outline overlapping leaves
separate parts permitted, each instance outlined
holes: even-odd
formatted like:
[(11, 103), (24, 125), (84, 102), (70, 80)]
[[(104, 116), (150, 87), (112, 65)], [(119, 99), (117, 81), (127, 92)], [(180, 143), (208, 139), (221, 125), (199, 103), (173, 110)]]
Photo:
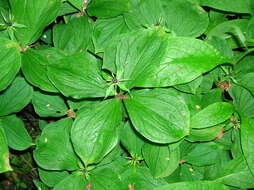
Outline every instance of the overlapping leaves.
[[(49, 186), (56, 190), (73, 188), (80, 189), (192, 189), (229, 189), (224, 185), (237, 188), (253, 188), (253, 155), (251, 150), (253, 143), (253, 112), (251, 108), (253, 101), (253, 57), (248, 46), (253, 45), (253, 33), (252, 2), (248, 0), (241, 1), (179, 0), (125, 0), (121, 1), (103, 0), (84, 1), (80, 0), (25, 1), (9, 0), (0, 3), (5, 11), (0, 17), (1, 30), (0, 77), (0, 145), (0, 172), (11, 170), (8, 160), (8, 147), (17, 150), (23, 150), (34, 145), (21, 120), (15, 115), (31, 101), (36, 113), (41, 117), (51, 117), (50, 123), (43, 127), (41, 136), (37, 138), (34, 157), (40, 168), (40, 177), (43, 182), (34, 182), (38, 188), (45, 189)], [(38, 89), (33, 92), (32, 88), (25, 80)], [(233, 61), (235, 66), (223, 65)], [(15, 80), (21, 66), (23, 70)]]

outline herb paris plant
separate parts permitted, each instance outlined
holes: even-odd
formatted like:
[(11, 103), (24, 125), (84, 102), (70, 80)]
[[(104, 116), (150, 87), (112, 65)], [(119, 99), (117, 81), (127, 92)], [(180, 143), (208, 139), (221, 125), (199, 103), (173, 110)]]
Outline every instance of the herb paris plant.
[[(254, 188), (253, 177), (253, 128), (253, 64), (253, 31), (252, 2), (248, 0), (234, 2), (222, 0), (224, 4), (207, 0), (93, 0), (89, 1), (77, 0), (30, 0), (19, 2), (15, 0), (3, 0), (0, 4), (0, 48), (0, 172), (7, 172), (13, 170), (9, 160), (9, 148), (20, 151), (25, 150), (32, 146), (34, 159), (38, 168), (39, 179), (33, 181), (38, 189), (66, 190), (71, 188), (76, 190), (141, 189), (153, 190), (172, 189), (243, 189)], [(31, 138), (18, 114), (31, 102), (36, 113), (45, 124), (40, 126), (42, 132), (35, 140)]]

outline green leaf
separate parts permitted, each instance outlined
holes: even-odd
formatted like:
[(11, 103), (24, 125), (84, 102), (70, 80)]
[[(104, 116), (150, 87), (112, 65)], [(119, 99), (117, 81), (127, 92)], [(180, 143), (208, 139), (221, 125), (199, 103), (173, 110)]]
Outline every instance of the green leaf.
[(65, 178), (69, 176), (69, 175), (67, 171), (54, 171), (44, 170), (39, 168), (38, 170), (40, 179), (43, 180), (41, 181), (47, 185), (47, 186), (52, 187), (54, 186)]
[(14, 42), (4, 38), (0, 38), (0, 47), (1, 51), (0, 56), (0, 91), (5, 89), (12, 81), (15, 77), (19, 70), (21, 65), (21, 57), (19, 52), (19, 48), (18, 44)]
[(118, 128), (120, 124), (122, 117), (120, 100), (116, 99), (112, 99), (110, 100), (104, 101), (90, 108), (84, 109), (81, 114), (79, 114), (74, 123), (72, 129), (71, 134), (71, 138), (75, 150), (84, 163), (85, 165), (97, 163), (102, 160), (104, 156), (108, 154), (116, 145), (118, 141)]
[(94, 105), (98, 103), (99, 101), (100, 103), (100, 100), (94, 101), (96, 100), (81, 99), (82, 100), (72, 99), (68, 99), (67, 102), (71, 110), (77, 110), (81, 112), (82, 112), (82, 109), (85, 109)]
[(137, 131), (142, 135), (149, 140), (153, 142), (160, 143), (169, 143), (174, 142), (179, 140), (185, 136), (189, 134), (189, 128), (190, 114), (186, 104), (183, 99), (175, 90), (171, 89), (156, 89), (150, 90), (142, 90), (136, 91), (131, 93), (131, 97), (128, 97), (124, 102), (126, 106), (128, 114), (130, 118), (132, 123)]
[(17, 117), (14, 115), (8, 115), (10, 116), (0, 117), (0, 126), (4, 129), (8, 142), (9, 147), (15, 150), (20, 150), (18, 151), (24, 150), (28, 148), (33, 145), (34, 145), (31, 137), (28, 133), (22, 120)]
[(41, 39), (44, 43), (52, 45), (53, 44), (52, 33), (52, 29), (50, 28), (51, 29), (46, 29), (42, 34), (40, 38), (40, 41)]
[(83, 173), (79, 171), (77, 171), (73, 173), (72, 174), (65, 178), (56, 185), (53, 189), (54, 190), (71, 190), (69, 189), (78, 190), (82, 190), (86, 188), (87, 180), (86, 182), (85, 177)]
[(179, 166), (180, 156), (180, 150), (178, 146), (178, 144), (167, 145), (163, 145), (151, 144), (145, 143), (142, 149), (142, 152), (144, 156), (145, 161), (147, 164), (152, 174), (155, 178), (161, 178), (166, 177), (173, 173), (177, 168)]
[(216, 9), (224, 11), (232, 12), (237, 13), (252, 13), (251, 10), (251, 0), (240, 0), (242, 1), (236, 0), (222, 0), (218, 1), (210, 0), (198, 0), (200, 1), (200, 5), (205, 6), (207, 6)]
[[(222, 56), (211, 46), (199, 40), (185, 37), (171, 37), (159, 28), (155, 28), (153, 29), (137, 31), (124, 36), (120, 39), (116, 49), (115, 61), (113, 55), (111, 56), (111, 62), (116, 64), (116, 68), (117, 72), (123, 71), (122, 75), (117, 77), (129, 80), (123, 82), (127, 88), (138, 87), (163, 87), (186, 83), (191, 81), (202, 74), (223, 63), (227, 60)], [(115, 67), (110, 65), (109, 70)], [(111, 51), (110, 53), (115, 53)]]
[[(252, 80), (253, 82), (254, 73), (254, 69), (253, 64), (254, 56), (250, 55), (244, 57), (237, 62), (238, 63), (234, 65), (234, 69), (235, 75), (234, 77), (238, 84), (244, 87), (249, 90), (252, 94), (253, 96), (254, 92), (254, 86)], [(240, 57), (242, 56), (240, 53)]]
[(48, 124), (43, 130), (41, 136), (37, 138), (36, 143), (36, 148), (33, 153), (35, 160), (39, 166), (45, 169), (50, 170), (74, 170), (78, 169), (78, 165), (79, 161), (78, 158), (74, 152), (72, 145), (69, 139), (70, 137), (70, 132), (73, 121), (69, 118), (65, 118), (53, 123)]
[(228, 190), (230, 189), (226, 186), (218, 182), (210, 181), (194, 181), (192, 182), (186, 182), (172, 183), (168, 185), (163, 186), (156, 188), (152, 189), (155, 190), (191, 190), (189, 189), (198, 190), (219, 190), (217, 189), (224, 190)]
[(83, 0), (68, 0), (68, 2), (69, 2), (78, 9), (81, 10), (82, 10), (83, 2)]
[(219, 102), (212, 104), (205, 108), (200, 111), (193, 116), (192, 115), (191, 122), (191, 128), (204, 128), (213, 126), (223, 122), (228, 119), (229, 119), (231, 115), (233, 112), (233, 107), (231, 104), (224, 102)]
[(236, 111), (240, 113), (241, 115), (248, 116), (248, 117), (253, 118), (254, 116), (254, 111), (253, 107), (254, 105), (254, 101), (253, 96), (249, 91), (242, 87), (234, 84), (229, 90), (229, 93), (233, 100), (233, 104)]
[(175, 38), (169, 38), (168, 43), (167, 50), (164, 56), (164, 59), (151, 77), (146, 80), (144, 86), (167, 86), (185, 83), (191, 81), (199, 76), (203, 73), (209, 71), (218, 65), (228, 61), (210, 45), (205, 43), (200, 40), (193, 39), (191, 38), (177, 37)]
[(203, 180), (204, 178), (204, 171), (203, 167), (198, 167), (185, 163), (181, 165), (180, 164), (179, 173), (179, 177), (178, 181), (174, 181), (174, 182), (185, 181), (194, 181)]
[(79, 11), (67, 1), (63, 1), (61, 5), (61, 7), (58, 13), (58, 16), (64, 16), (72, 13), (76, 13)]
[(241, 116), (241, 142), (242, 148), (244, 155), (249, 167), (252, 174), (254, 177), (254, 156), (252, 148), (254, 145), (254, 120), (244, 116)]
[(211, 36), (211, 37), (207, 42), (217, 49), (224, 57), (231, 59), (233, 58), (233, 51), (230, 46), (228, 42), (227, 43), (226, 39), (223, 39), (222, 37), (215, 36)]
[(10, 2), (13, 18), (14, 16), (14, 23), (25, 25), (25, 27), (23, 28), (15, 28), (15, 35), (18, 40), (21, 44), (22, 46), (26, 46), (31, 44), (33, 43), (39, 38), (43, 31), (45, 27), (55, 20), (57, 16), (61, 6), (61, 0), (28, 0), (20, 2), (19, 0), (10, 0)]
[(130, 7), (130, 0), (98, 0), (94, 1), (93, 0), (90, 4), (89, 2), (87, 9), (89, 16), (95, 16), (99, 18), (105, 18), (114, 17), (122, 14), (129, 11)]
[(0, 125), (0, 146), (1, 144), (0, 153), (0, 173), (7, 172), (7, 171), (11, 171), (12, 169), (9, 163), (9, 153), (7, 141), (3, 128)]
[(145, 139), (138, 133), (137, 132), (133, 127), (130, 122), (126, 122), (124, 126), (120, 129), (120, 140), (122, 144), (128, 151), (133, 157), (141, 157), (142, 159), (142, 153), (141, 149), (145, 142)]
[(218, 181), (226, 185), (237, 187), (245, 189), (246, 188), (254, 188), (254, 179), (247, 165), (245, 160), (243, 157), (243, 156), (236, 159), (234, 159), (227, 163), (224, 167), (220, 169), (220, 173), (216, 176), (216, 181)]
[(9, 9), (9, 4), (8, 0), (2, 0), (0, 3), (0, 7), (5, 9)]
[(62, 97), (56, 94), (51, 94), (40, 91), (35, 91), (33, 96), (32, 103), (34, 107), (36, 113), (41, 117), (60, 117), (66, 115), (68, 109)]
[(45, 48), (37, 50), (29, 49), (25, 52), (22, 55), (22, 71), (26, 79), (33, 85), (40, 88), (40, 89), (51, 92), (58, 92), (58, 91), (48, 78), (47, 73), (47, 66), (55, 62), (63, 57), (64, 57), (64, 53), (58, 49), (54, 48)]
[(148, 168), (144, 167), (131, 167), (127, 168), (127, 166), (125, 170), (121, 175), (121, 177), (123, 184), (123, 188), (121, 189), (127, 189), (131, 184), (134, 188), (140, 190), (138, 189), (152, 190), (156, 187), (167, 184), (163, 179), (154, 179), (150, 172)]
[(36, 186), (37, 190), (49, 190), (49, 189), (46, 185), (41, 182), (37, 180), (33, 180), (34, 185)]
[(103, 169), (98, 168), (98, 169), (91, 171), (91, 173), (89, 177), (89, 184), (91, 184), (91, 190), (107, 190), (111, 189), (118, 190), (122, 190), (120, 178), (114, 170), (110, 168), (101, 168)]
[(216, 139), (218, 136), (223, 134), (224, 128), (223, 130), (223, 125), (217, 125), (217, 126), (201, 129), (191, 129), (190, 134), (186, 139), (189, 141), (193, 142), (206, 141), (210, 141)]
[(165, 11), (167, 11), (162, 8), (162, 1), (160, 0), (156, 1), (150, 0), (137, 0), (136, 2), (132, 1), (131, 11), (128, 11), (130, 12), (124, 14), (124, 16), (127, 26), (132, 30), (138, 29), (145, 26), (146, 27), (156, 25), (160, 25), (164, 27), (166, 26), (167, 17), (165, 15)]
[(208, 15), (201, 7), (187, 0), (156, 0), (158, 1), (150, 0), (141, 0), (134, 4), (133, 3), (132, 10), (128, 13), (124, 14), (125, 19), (127, 24), (129, 28), (133, 29), (137, 29), (146, 26), (155, 26), (159, 25), (170, 31), (178, 36), (186, 36), (195, 37), (199, 36), (204, 33), (207, 27), (209, 22)]
[(107, 84), (100, 75), (99, 67), (96, 59), (91, 55), (87, 53), (85, 54), (81, 53), (77, 53), (70, 56), (67, 56), (56, 63), (48, 65), (48, 76), (51, 81), (64, 95), (68, 97), (70, 96), (77, 99), (83, 98), (94, 97), (104, 97), (106, 93), (106, 90), (108, 86)]
[(196, 166), (206, 166), (210, 165), (215, 164), (218, 159), (220, 159), (220, 157), (223, 151), (224, 151), (222, 146), (213, 142), (210, 142), (206, 143), (200, 143), (196, 145), (194, 149), (193, 149), (185, 156), (182, 159), (186, 161), (186, 162)]
[(238, 83), (239, 84), (247, 89), (254, 95), (254, 86), (253, 82), (254, 78), (254, 72), (250, 73), (246, 73), (244, 76), (238, 77), (236, 79)]
[(116, 17), (108, 19), (100, 19), (96, 20), (95, 25), (93, 32), (93, 39), (96, 53), (100, 52), (104, 52), (106, 47), (108, 46), (108, 44), (112, 43), (112, 39), (114, 39), (117, 35), (125, 33), (129, 31), (124, 19), (122, 16), (118, 16), (120, 17)]
[(235, 30), (234, 28), (237, 28), (244, 33), (248, 32), (247, 31), (248, 21), (248, 19), (236, 19), (232, 20), (228, 20), (224, 22), (220, 23), (210, 30), (207, 35), (207, 39), (210, 40), (211, 40), (213, 36), (214, 36), (218, 37), (222, 39), (226, 39), (231, 48), (236, 48), (241, 47), (244, 45), (239, 40), (238, 35)]
[(4, 116), (9, 114), (18, 112), (24, 108), (31, 100), (33, 95), (33, 88), (21, 77), (17, 77), (13, 82), (9, 88), (4, 91), (0, 93), (0, 116)]
[(203, 78), (202, 76), (201, 76), (197, 78), (189, 82), (190, 83), (182, 84), (174, 86), (177, 90), (188, 93), (196, 94), (202, 82)]
[(68, 53), (71, 54), (78, 52), (85, 52), (87, 49), (91, 40), (92, 28), (92, 24), (88, 17), (86, 16), (82, 16), (80, 17), (74, 18), (70, 20), (67, 24), (60, 24), (54, 25), (53, 32), (53, 36), (54, 46), (58, 48), (63, 50)]
[(161, 0), (165, 14), (166, 24), (170, 30), (176, 34), (178, 36), (184, 36), (197, 37), (204, 33), (206, 29), (208, 26), (209, 21), (207, 12), (201, 7), (187, 0)]

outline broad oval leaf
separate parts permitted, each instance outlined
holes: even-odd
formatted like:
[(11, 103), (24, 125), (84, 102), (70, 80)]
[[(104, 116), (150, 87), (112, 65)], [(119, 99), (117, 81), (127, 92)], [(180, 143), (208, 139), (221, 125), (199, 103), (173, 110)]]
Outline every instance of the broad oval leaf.
[(218, 102), (208, 106), (197, 113), (193, 116), (191, 118), (191, 128), (204, 128), (213, 126), (223, 122), (228, 119), (229, 119), (234, 110), (233, 111), (233, 107), (230, 103), (222, 102)]
[(10, 165), (9, 162), (9, 153), (7, 141), (4, 131), (4, 130), (0, 125), (0, 146), (1, 144), (0, 153), (0, 173), (1, 173), (5, 172), (10, 171), (12, 170)]
[(142, 135), (149, 140), (153, 142), (160, 143), (171, 143), (179, 140), (185, 136), (189, 134), (189, 130), (190, 114), (187, 106), (182, 98), (175, 90), (171, 89), (155, 89), (151, 90), (142, 90), (131, 92), (131, 96), (124, 100), (130, 119), (132, 123), (137, 131)]
[(121, 177), (123, 184), (123, 185), (122, 189), (126, 189), (131, 187), (135, 189), (146, 190), (152, 190), (156, 187), (158, 187), (167, 184), (167, 183), (165, 180), (161, 179), (154, 179), (149, 170), (147, 167), (136, 167), (133, 166), (129, 167), (125, 167), (123, 172), (122, 172), (120, 177)]
[(120, 17), (116, 17), (108, 19), (100, 19), (96, 20), (95, 25), (93, 32), (93, 39), (96, 53), (103, 52), (105, 52), (104, 51), (108, 44), (112, 43), (112, 39), (118, 35), (121, 34), (128, 32), (129, 30), (127, 26), (123, 17), (124, 16), (118, 16)]
[(124, 35), (116, 46), (116, 51), (105, 52), (108, 54), (116, 54), (114, 55), (103, 55), (111, 58), (111, 64), (115, 63), (115, 67), (113, 65), (107, 65), (109, 70), (116, 67), (118, 79), (125, 79), (123, 82), (127, 88), (138, 87), (163, 87), (186, 83), (191, 81), (199, 76), (203, 73), (209, 71), (218, 65), (229, 61), (221, 55), (218, 51), (208, 44), (200, 40), (184, 37), (173, 37), (166, 33), (161, 28), (151, 28), (153, 29), (142, 30)]
[(43, 117), (60, 117), (66, 115), (68, 109), (62, 97), (56, 94), (44, 93), (46, 92), (35, 91), (33, 95), (32, 102), (33, 105), (36, 113), (40, 116)]
[(63, 52), (56, 48), (44, 48), (38, 50), (28, 49), (27, 51), (22, 54), (22, 71), (26, 79), (33, 85), (40, 88), (41, 89), (50, 92), (59, 92), (49, 79), (47, 75), (47, 65), (48, 65), (55, 62), (65, 56)]
[(249, 167), (252, 174), (254, 177), (254, 152), (252, 147), (254, 146), (254, 120), (244, 116), (241, 116), (241, 144), (244, 155)]
[(129, 11), (130, 7), (130, 0), (98, 0), (94, 1), (90, 1), (92, 2), (88, 4), (87, 9), (89, 16), (95, 16), (98, 18), (105, 18), (114, 17), (122, 14)]
[(186, 182), (173, 183), (163, 186), (153, 189), (154, 190), (191, 190), (189, 189), (196, 190), (219, 190), (217, 189), (224, 190), (230, 190), (229, 188), (221, 183), (213, 181), (191, 181), (193, 182), (188, 181)]
[(45, 169), (50, 170), (74, 170), (78, 169), (79, 160), (74, 151), (72, 145), (70, 141), (70, 132), (72, 124), (72, 119), (66, 118), (53, 123), (48, 124), (43, 130), (41, 136), (37, 138), (36, 143), (36, 148), (33, 153), (35, 160), (39, 166)]
[(51, 81), (64, 95), (68, 97), (70, 96), (77, 99), (85, 98), (98, 97), (103, 97), (106, 95), (106, 91), (108, 84), (103, 79), (100, 75), (100, 71), (97, 62), (96, 58), (91, 55), (87, 53), (85, 54), (81, 53), (77, 53), (70, 56), (66, 56), (65, 58), (61, 59), (56, 63), (48, 65), (48, 76)]
[(189, 163), (195, 166), (206, 166), (215, 164), (220, 158), (221, 155), (224, 150), (223, 151), (223, 146), (220, 145), (215, 143), (216, 142), (209, 142), (205, 143), (201, 143), (197, 144), (196, 145), (191, 151), (189, 151), (187, 155), (182, 158), (184, 160), (188, 163)]
[(28, 148), (34, 144), (31, 137), (27, 131), (23, 122), (23, 121), (14, 115), (8, 115), (10, 116), (0, 117), (0, 127), (2, 127), (4, 129), (7, 139), (9, 147), (15, 150), (20, 150), (18, 151), (24, 150)]
[(229, 60), (225, 58), (214, 48), (208, 44), (200, 40), (184, 37), (172, 37), (167, 40), (168, 43), (164, 57), (159, 66), (153, 73), (153, 75), (148, 78), (144, 81), (142, 86), (151, 86), (155, 87), (164, 86), (169, 86), (173, 85), (186, 83), (191, 81), (199, 76), (203, 73), (209, 71), (219, 65), (229, 61)]
[(81, 171), (77, 171), (73, 173), (72, 174), (65, 178), (61, 181), (55, 186), (54, 186), (53, 190), (71, 190), (69, 189), (78, 190), (82, 190), (86, 189), (86, 186), (87, 182), (84, 175)]
[(82, 10), (83, 4), (83, 0), (68, 0), (68, 2), (69, 2), (78, 9), (81, 10)]
[(228, 162), (223, 168), (221, 168), (219, 173), (216, 177), (216, 181), (220, 182), (226, 185), (232, 186), (245, 189), (248, 188), (254, 188), (254, 178), (252, 174), (249, 169), (245, 159), (243, 156), (242, 156)]
[(199, 36), (204, 33), (207, 27), (209, 22), (208, 15), (201, 7), (187, 0), (140, 0), (135, 3), (133, 3), (132, 10), (125, 14), (124, 15), (127, 24), (129, 28), (133, 29), (137, 29), (142, 27), (147, 26), (159, 25), (164, 27), (171, 32), (179, 36), (186, 36), (195, 37)]
[(145, 143), (142, 149), (143, 156), (144, 154), (144, 159), (148, 166), (152, 174), (155, 178), (161, 178), (166, 177), (173, 173), (177, 168), (179, 166), (180, 156), (180, 150), (178, 146), (178, 144), (167, 145), (163, 145), (151, 144)]
[(49, 187), (43, 183), (37, 180), (33, 180), (33, 182), (35, 186), (37, 189), (38, 190), (49, 190)]
[(187, 83), (183, 84), (181, 84), (174, 86), (177, 90), (188, 93), (195, 94), (197, 93), (203, 80), (203, 76), (201, 76)]
[(168, 28), (172, 31), (178, 36), (184, 36), (197, 37), (204, 33), (208, 27), (209, 21), (208, 15), (206, 11), (201, 7), (187, 0), (160, 0), (162, 1), (162, 5), (165, 13), (166, 24)]
[(6, 90), (1, 92), (0, 95), (0, 116), (4, 116), (9, 114), (18, 112), (24, 108), (31, 100), (33, 95), (33, 88), (21, 77), (17, 77), (13, 82)]
[(21, 56), (19, 52), (19, 47), (17, 43), (4, 38), (0, 38), (0, 50), (1, 48), (0, 57), (0, 91), (5, 89), (12, 81), (15, 77), (19, 70), (21, 65)]
[(223, 135), (224, 132), (223, 125), (218, 125), (216, 126), (207, 128), (199, 129), (191, 129), (190, 134), (190, 135), (186, 137), (187, 140), (191, 142), (192, 142), (209, 141), (214, 140), (221, 135)]
[(50, 24), (53, 20), (55, 20), (57, 16), (61, 6), (62, 1), (60, 0), (28, 0), (24, 1), (14, 0), (10, 0), (10, 2), (12, 13), (14, 18), (14, 22), (18, 24), (24, 25), (24, 27), (16, 28), (15, 29), (15, 35), (18, 40), (22, 45), (22, 46), (26, 46), (34, 42), (39, 38), (43, 31), (46, 26)]
[(233, 104), (236, 111), (240, 113), (241, 115), (251, 117), (249, 118), (254, 118), (254, 108), (253, 110), (254, 105), (254, 101), (253, 96), (249, 91), (242, 87), (234, 84), (229, 90), (229, 93), (233, 100)]
[(54, 186), (65, 178), (69, 176), (69, 173), (66, 171), (54, 171), (46, 170), (39, 168), (38, 170), (39, 176), (43, 183), (50, 187), (54, 187)]
[(120, 141), (123, 146), (124, 146), (134, 159), (135, 158), (140, 157), (140, 158), (144, 157), (142, 155), (142, 147), (146, 141), (145, 140), (133, 127), (130, 122), (126, 122), (122, 128), (120, 130)]
[(67, 24), (60, 24), (54, 25), (53, 32), (53, 36), (54, 46), (58, 48), (63, 50), (68, 53), (71, 54), (78, 52), (85, 52), (87, 49), (91, 41), (92, 27), (92, 23), (90, 22), (88, 17), (82, 16), (83, 17), (74, 18), (70, 20)]
[(85, 165), (97, 163), (102, 160), (104, 156), (108, 154), (116, 145), (118, 141), (118, 128), (120, 124), (122, 117), (121, 108), (121, 104), (120, 100), (116, 99), (111, 100), (103, 101), (99, 103), (92, 107), (82, 110), (82, 113), (78, 115), (73, 125), (71, 132), (71, 138), (75, 150), (84, 163)]
[(106, 168), (99, 168), (95, 170), (91, 171), (91, 173), (89, 177), (89, 183), (91, 186), (91, 190), (107, 190), (111, 189), (118, 190), (122, 190), (121, 186), (121, 182), (120, 178), (116, 172), (113, 169), (105, 167)]
[(251, 1), (253, 0), (240, 0), (242, 1), (236, 0), (222, 0), (218, 1), (210, 0), (200, 0), (200, 5), (205, 6), (207, 6), (216, 9), (224, 11), (239, 13), (252, 13), (251, 8)]
[(239, 42), (239, 35), (237, 31), (239, 30), (244, 33), (247, 33), (248, 21), (248, 19), (234, 19), (232, 20), (227, 20), (224, 22), (220, 23), (211, 29), (207, 34), (207, 39), (210, 40), (211, 40), (213, 36), (220, 37), (218, 38), (226, 39), (228, 44), (231, 46), (229, 47), (233, 49), (235, 48), (244, 47), (244, 44), (241, 42)]

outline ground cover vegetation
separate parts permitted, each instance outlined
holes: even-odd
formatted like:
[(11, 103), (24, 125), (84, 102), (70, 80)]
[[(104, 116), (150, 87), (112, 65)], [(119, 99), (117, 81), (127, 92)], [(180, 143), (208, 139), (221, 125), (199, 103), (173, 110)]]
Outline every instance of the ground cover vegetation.
[(254, 1), (248, 0), (67, 0), (0, 0), (0, 174), (0, 189), (77, 190), (241, 190), (254, 188), (254, 54)]

